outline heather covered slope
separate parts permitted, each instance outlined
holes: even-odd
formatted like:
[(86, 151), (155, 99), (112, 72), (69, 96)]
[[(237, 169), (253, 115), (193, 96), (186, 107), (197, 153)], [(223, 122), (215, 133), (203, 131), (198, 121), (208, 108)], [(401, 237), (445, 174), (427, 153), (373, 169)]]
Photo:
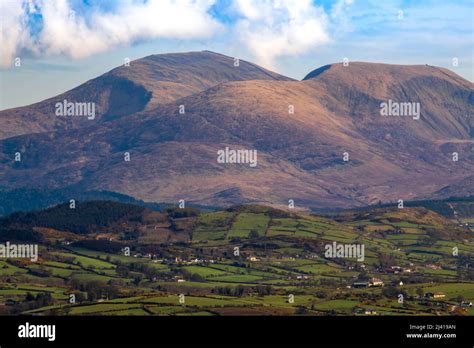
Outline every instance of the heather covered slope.
[[(250, 202), (285, 206), (291, 198), (300, 206), (313, 208), (361, 206), (377, 202), (427, 198), (447, 186), (454, 187), (448, 194), (455, 197), (456, 185), (473, 173), (474, 157), (472, 133), (472, 84), (447, 70), (425, 66), (401, 66), (365, 63), (352, 63), (347, 67), (336, 64), (319, 69), (302, 81), (291, 81), (242, 62), (239, 68), (231, 66), (230, 71), (244, 67), (242, 75), (251, 80), (224, 82), (161, 105), (156, 99), (142, 111), (110, 118), (108, 122), (97, 122), (91, 127), (17, 137), (0, 141), (0, 185), (6, 187), (32, 186), (58, 188), (72, 185), (85, 190), (105, 190), (123, 193), (146, 201), (173, 202), (182, 199), (196, 203), (222, 206)], [(258, 164), (255, 169), (248, 165), (222, 164), (217, 162), (217, 151), (226, 148), (258, 150)], [(388, 101), (420, 103), (420, 120), (412, 117), (384, 117), (380, 115), (380, 103)], [(186, 64), (194, 76), (200, 75), (207, 87), (217, 81), (210, 66), (204, 73)], [(159, 70), (154, 72), (156, 79), (175, 79), (176, 83), (188, 82), (188, 77)], [(12, 163), (12, 154), (18, 149), (25, 153), (22, 163)], [(217, 60), (211, 67), (220, 70), (221, 55), (203, 52)], [(223, 75), (234, 81), (239, 79), (224, 69)], [(138, 78), (144, 85), (151, 84), (152, 75), (148, 78)], [(255, 72), (263, 73), (267, 78), (254, 79)], [(459, 162), (452, 161), (452, 152), (459, 153)], [(163, 60), (172, 65), (175, 59), (173, 55)], [(131, 161), (124, 161), (124, 152), (130, 153)], [(178, 113), (180, 105), (185, 106), (185, 114)], [(349, 162), (342, 161), (345, 151), (349, 156)], [(288, 112), (291, 105), (295, 113)]]
[(207, 89), (224, 82), (233, 81), (258, 80), (271, 80), (286, 81), (292, 79), (267, 70), (252, 63), (242, 60), (238, 61), (237, 67), (233, 58), (210, 51), (197, 52), (151, 55), (131, 63), (132, 69), (121, 67), (112, 70), (109, 74), (122, 77), (144, 86), (147, 90), (152, 92), (152, 98), (146, 108), (150, 109), (158, 104), (163, 104)]
[[(346, 108), (345, 112), (351, 115), (359, 131), (375, 140), (380, 140), (370, 127), (371, 124), (393, 129), (399, 128), (395, 134), (391, 134), (390, 140), (395, 141), (394, 137), (403, 137), (411, 134), (420, 140), (447, 139), (471, 139), (473, 134), (474, 120), (472, 116), (472, 106), (474, 101), (473, 84), (447, 69), (425, 65), (414, 65), (410, 66), (356, 62), (352, 62), (347, 68), (340, 64), (334, 64), (320, 68), (307, 75), (304, 79), (305, 83), (323, 87), (329, 95), (335, 98), (336, 104), (332, 104), (328, 98), (326, 106), (331, 109), (337, 109), (342, 102)], [(406, 102), (419, 102), (421, 106), (421, 122), (409, 122), (403, 118), (393, 119), (386, 119), (374, 118), (374, 114), (378, 114), (380, 107), (380, 103), (389, 99)]]

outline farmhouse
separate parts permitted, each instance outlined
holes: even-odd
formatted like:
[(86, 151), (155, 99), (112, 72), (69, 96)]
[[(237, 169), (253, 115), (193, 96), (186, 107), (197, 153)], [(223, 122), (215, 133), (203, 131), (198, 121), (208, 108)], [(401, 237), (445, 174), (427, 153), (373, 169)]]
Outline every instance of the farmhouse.
[(382, 280), (378, 278), (372, 278), (369, 282), (369, 287), (380, 287), (384, 286), (384, 284)]

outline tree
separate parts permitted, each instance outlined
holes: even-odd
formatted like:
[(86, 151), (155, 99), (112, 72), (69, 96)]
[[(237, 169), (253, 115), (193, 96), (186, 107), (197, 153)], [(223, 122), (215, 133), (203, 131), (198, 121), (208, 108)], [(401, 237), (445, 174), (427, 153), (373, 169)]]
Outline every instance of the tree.
[(456, 301), (460, 303), (464, 302), (464, 296), (462, 295), (460, 295), (456, 297)]
[(387, 286), (389, 287), (385, 287), (382, 291), (382, 294), (386, 297), (390, 298), (394, 298), (397, 297), (398, 294), (400, 294), (400, 292), (396, 287), (392, 286)]
[(302, 306), (298, 306), (295, 311), (295, 314), (298, 315), (303, 315), (308, 313), (307, 309), (306, 308)]
[(142, 279), (142, 276), (140, 275), (136, 275), (133, 280), (134, 285), (137, 285), (137, 287), (140, 283)]
[(253, 229), (252, 229), (249, 234), (248, 238), (251, 239), (255, 239), (259, 237), (259, 234), (257, 230)]
[(34, 295), (33, 295), (29, 292), (28, 292), (25, 299), (27, 301), (33, 301), (35, 299)]
[(416, 294), (420, 297), (423, 297), (424, 293), (422, 288), (418, 287), (416, 290)]
[(371, 278), (369, 276), (365, 270), (362, 270), (359, 275), (358, 277), (358, 281), (367, 281)]

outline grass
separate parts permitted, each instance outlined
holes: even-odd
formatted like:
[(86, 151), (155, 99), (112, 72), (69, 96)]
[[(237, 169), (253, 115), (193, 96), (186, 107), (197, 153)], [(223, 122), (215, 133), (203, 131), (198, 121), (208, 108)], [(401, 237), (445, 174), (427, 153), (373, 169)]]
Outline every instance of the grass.
[[(110, 280), (115, 279), (112, 277), (106, 276), (93, 273), (76, 273), (71, 277), (74, 279), (82, 281), (96, 281), (107, 282)], [(130, 279), (121, 279), (125, 281), (130, 281)]]
[(302, 272), (314, 274), (321, 274), (330, 272), (334, 272), (338, 270), (336, 267), (327, 265), (328, 264), (309, 264), (311, 265), (306, 265), (297, 267), (296, 269)]
[(263, 279), (261, 278), (263, 277), (252, 275), (223, 275), (225, 276), (221, 276), (213, 278), (214, 281), (229, 282), (247, 283), (256, 282)]
[(101, 304), (97, 304), (85, 306), (74, 306), (70, 307), (69, 313), (73, 315), (82, 315), (87, 314), (102, 313), (121, 310), (128, 310), (132, 309), (141, 308), (140, 304), (135, 305), (125, 304), (99, 303)]
[(182, 268), (191, 273), (196, 274), (197, 274), (204, 277), (215, 277), (229, 274), (227, 272), (212, 268), (203, 266), (187, 266)]
[(346, 311), (344, 312), (350, 311), (355, 307), (359, 305), (359, 301), (349, 300), (328, 300), (330, 301), (326, 301), (320, 302), (315, 304), (315, 308), (321, 310), (339, 310)]
[(220, 240), (225, 238), (230, 227), (235, 214), (229, 212), (223, 211), (201, 214), (198, 221), (198, 227), (194, 230), (192, 238), (194, 242), (195, 241)]
[(110, 315), (125, 316), (145, 316), (150, 314), (142, 308), (133, 308), (131, 309), (121, 310), (115, 311), (111, 311), (103, 313), (105, 315), (112, 316)]
[[(109, 268), (115, 268), (114, 262), (119, 262), (127, 264), (132, 263), (140, 263), (147, 262), (148, 260), (132, 257), (134, 256), (128, 256), (103, 252), (95, 251), (82, 248), (77, 248), (73, 247), (75, 248), (70, 248), (73, 252), (82, 256), (86, 256), (93, 259), (98, 261), (102, 261), (109, 265)], [(110, 262), (107, 261), (106, 258), (110, 258)], [(98, 257), (101, 260), (97, 260)]]
[(195, 231), (193, 234), (193, 241), (197, 241), (218, 240), (224, 240), (227, 234), (227, 231)]
[(115, 265), (111, 263), (94, 258), (79, 255), (71, 253), (61, 252), (54, 252), (51, 254), (64, 257), (74, 258), (74, 264), (79, 265), (86, 268), (90, 267), (100, 269), (106, 269), (115, 268)]
[(31, 265), (30, 264), (29, 269), (36, 270), (45, 270), (49, 272), (54, 276), (63, 277), (70, 277), (73, 273), (78, 271), (73, 269), (71, 270), (63, 268), (54, 267), (50, 267), (41, 265)]
[(239, 304), (239, 303), (243, 304), (239, 298), (232, 297), (216, 296), (184, 296), (184, 304), (179, 302), (179, 296), (162, 296), (152, 297), (146, 298), (145, 303), (155, 303), (171, 305), (180, 306), (188, 306), (209, 307), (231, 305)]
[(474, 283), (446, 283), (444, 284), (439, 284), (431, 286), (427, 286), (423, 287), (424, 292), (430, 292), (434, 293), (439, 292), (443, 292), (447, 298), (453, 298), (463, 294), (466, 300), (474, 300)]
[(13, 275), (17, 273), (25, 273), (28, 271), (27, 270), (10, 264), (5, 261), (0, 261), (0, 276), (9, 276)]
[(233, 225), (226, 238), (230, 238), (237, 237), (244, 238), (248, 237), (249, 233), (253, 230), (257, 232), (259, 236), (264, 236), (269, 222), (269, 217), (265, 215), (261, 214), (247, 213), (240, 213), (237, 217)]

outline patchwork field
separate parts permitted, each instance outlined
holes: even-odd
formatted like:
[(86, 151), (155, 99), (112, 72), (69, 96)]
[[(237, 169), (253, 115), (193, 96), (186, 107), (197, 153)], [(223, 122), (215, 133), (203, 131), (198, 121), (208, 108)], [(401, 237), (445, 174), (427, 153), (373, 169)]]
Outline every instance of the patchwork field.
[[(37, 262), (19, 259), (0, 259), (0, 310), (3, 314), (70, 315), (358, 315), (473, 315), (474, 277), (473, 271), (474, 241), (471, 231), (425, 208), (387, 209), (342, 213), (324, 217), (255, 206), (244, 206), (223, 211), (212, 212), (184, 211), (171, 211), (154, 216), (162, 225), (170, 226), (166, 236), (173, 236), (173, 242), (159, 243), (150, 233), (161, 233), (159, 228), (150, 228), (149, 214), (143, 222), (135, 216), (131, 222), (124, 221), (96, 234), (93, 230), (72, 241), (70, 228), (61, 239), (61, 232), (40, 234), (40, 256)], [(333, 244), (364, 246), (363, 262), (355, 256), (331, 257), (324, 252)], [(141, 238), (140, 231), (146, 231), (147, 239)], [(183, 239), (178, 235), (187, 235), (190, 239)]]

